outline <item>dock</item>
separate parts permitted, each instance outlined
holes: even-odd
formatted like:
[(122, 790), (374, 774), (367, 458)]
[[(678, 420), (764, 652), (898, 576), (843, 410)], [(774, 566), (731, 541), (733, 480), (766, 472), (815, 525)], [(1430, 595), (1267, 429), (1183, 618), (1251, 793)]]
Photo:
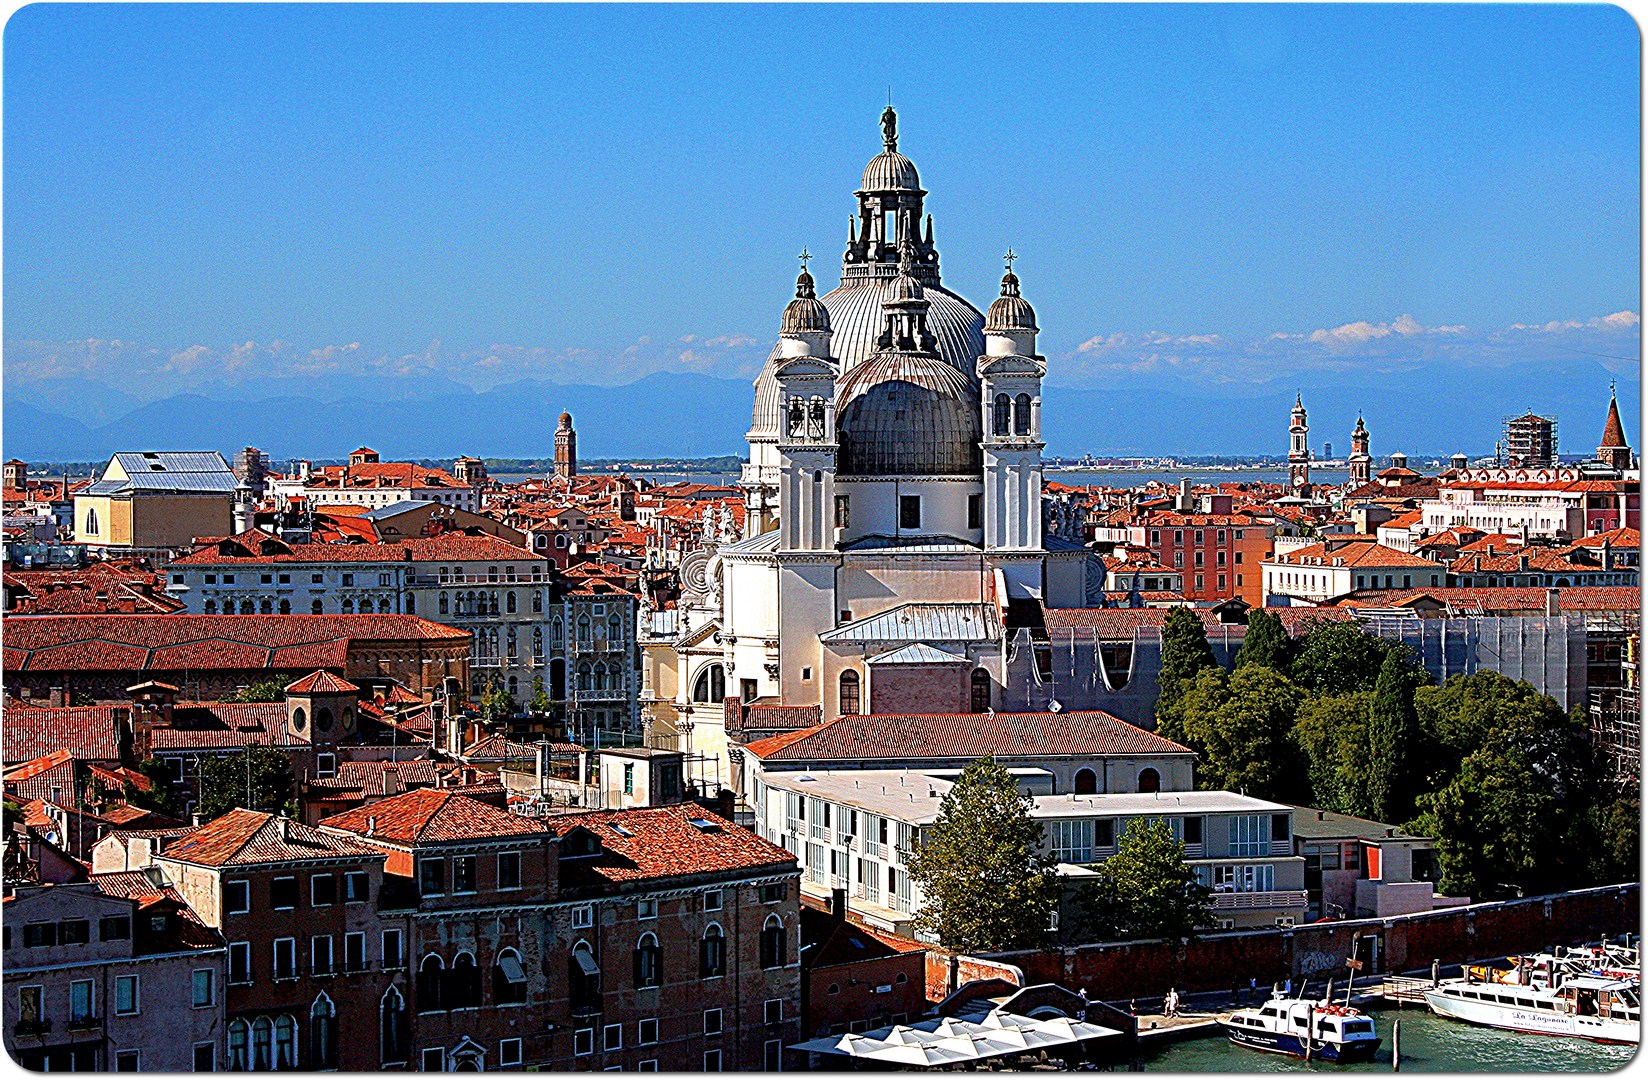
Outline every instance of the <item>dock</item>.
[(1434, 987), (1431, 979), (1397, 976), (1386, 976), (1376, 994), (1387, 1003), (1394, 1003), (1400, 1007), (1411, 1004), (1425, 1005), (1424, 993)]

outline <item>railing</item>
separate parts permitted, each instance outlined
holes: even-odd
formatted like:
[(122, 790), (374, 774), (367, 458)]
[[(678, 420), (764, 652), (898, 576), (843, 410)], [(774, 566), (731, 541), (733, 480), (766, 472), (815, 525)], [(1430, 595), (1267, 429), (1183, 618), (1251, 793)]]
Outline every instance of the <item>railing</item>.
[(76, 1018), (71, 1018), (66, 1025), (66, 1029), (71, 1032), (80, 1032), (98, 1029), (101, 1024), (101, 1018), (97, 1016), (87, 1016)]
[(39, 1036), (49, 1033), (52, 1028), (52, 1022), (48, 1019), (37, 1019), (35, 1020), (20, 1020), (15, 1023), (13, 1029), (16, 1036)]
[(627, 702), (630, 697), (629, 691), (621, 688), (615, 689), (587, 690), (575, 690), (573, 698), (574, 702), (579, 704), (593, 702), (601, 703), (620, 702)]
[(502, 576), (495, 578), (482, 574), (476, 575), (452, 574), (442, 578), (437, 575), (425, 575), (415, 574), (408, 576), (407, 580), (410, 585), (488, 585), (510, 586), (537, 584), (544, 584), (550, 580), (546, 575), (509, 578)]
[(1304, 906), (1308, 900), (1306, 890), (1271, 890), (1273, 891), (1215, 892), (1209, 904), (1215, 910), (1244, 910)]

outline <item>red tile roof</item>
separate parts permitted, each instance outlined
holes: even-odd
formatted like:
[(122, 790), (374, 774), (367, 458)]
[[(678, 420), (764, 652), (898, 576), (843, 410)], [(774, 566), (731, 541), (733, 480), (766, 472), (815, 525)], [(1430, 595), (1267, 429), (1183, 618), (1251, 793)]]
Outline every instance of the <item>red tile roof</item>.
[(346, 665), (350, 644), (365, 641), (467, 640), (470, 633), (411, 615), (360, 615), (215, 616), (207, 615), (47, 616), (6, 621), (5, 671), (159, 671), (305, 667), (341, 670)]
[[(118, 729), (113, 706), (38, 708), (21, 701), (6, 701), (3, 718), (4, 761), (9, 764), (27, 762), (59, 750), (66, 750), (82, 760), (117, 762), (120, 758)], [(15, 623), (7, 623), (7, 634), (15, 633)]]
[(194, 552), (173, 561), (172, 565), (193, 566), (278, 564), (283, 563), (386, 563), (499, 560), (548, 562), (547, 558), (489, 534), (450, 533), (429, 537), (409, 537), (386, 543), (339, 544), (323, 543), (291, 543), (255, 530), (237, 536), (205, 540)]
[(324, 819), (319, 824), (324, 828), (368, 836), (377, 841), (408, 845), (541, 834), (549, 831), (543, 822), (497, 809), (468, 796), (451, 790), (425, 788), (409, 792)]
[(976, 713), (950, 714), (849, 715), (803, 731), (786, 733), (750, 743), (743, 749), (767, 761), (969, 760), (1000, 753), (1021, 757), (1087, 755), (1189, 755), (1192, 750), (1103, 712), (1095, 710), (1054, 713)]
[(1273, 554), (1266, 562), (1274, 564), (1296, 566), (1387, 567), (1441, 569), (1437, 563), (1369, 540), (1352, 540), (1338, 543), (1332, 540)]
[(272, 814), (237, 808), (210, 822), (197, 827), (165, 848), (160, 858), (207, 866), (248, 865), (354, 856), (383, 857), (382, 852), (349, 838), (325, 832)]
[(285, 694), (337, 694), (358, 693), (359, 687), (324, 670), (319, 670), (286, 686)]
[[(602, 855), (585, 858), (562, 856), (561, 869), (563, 886), (601, 888), (639, 881), (738, 871), (790, 872), (796, 866), (794, 855), (747, 830), (713, 815), (692, 804), (622, 810), (602, 810), (562, 815), (547, 819), (551, 831), (563, 838), (575, 830), (587, 830), (601, 841)], [(694, 824), (694, 820), (708, 823), (708, 829)]]
[[(1466, 613), (1523, 612), (1543, 615), (1549, 590), (1541, 587), (1436, 587), (1410, 590), (1363, 590), (1339, 602), (1340, 611), (1354, 607), (1384, 607), (1397, 606), (1421, 597), (1430, 597), (1449, 608)], [(1642, 593), (1634, 587), (1581, 586), (1556, 588), (1560, 613), (1572, 614), (1594, 611), (1641, 611)], [(1332, 609), (1303, 609), (1321, 613)]]

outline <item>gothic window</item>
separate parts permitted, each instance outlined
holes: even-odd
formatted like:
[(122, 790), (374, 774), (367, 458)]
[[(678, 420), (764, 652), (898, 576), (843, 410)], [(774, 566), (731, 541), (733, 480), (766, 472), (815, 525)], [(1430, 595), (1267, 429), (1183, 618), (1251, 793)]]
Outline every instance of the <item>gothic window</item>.
[(346, 598), (341, 601), (340, 609), (343, 614), (353, 614), (354, 610), (354, 601), (350, 598)]
[(497, 593), (492, 593), (490, 596), (490, 614), (495, 615), (500, 614), (499, 601), (499, 597)]
[(560, 647), (564, 636), (564, 629), (562, 619), (557, 616), (551, 623), (551, 641), (556, 647)]
[(534, 626), (532, 633), (532, 651), (535, 658), (541, 661), (544, 656), (544, 645), (542, 628)]
[(507, 691), (510, 698), (515, 699), (518, 693), (518, 677), (514, 675), (510, 675), (507, 680)]
[(1010, 433), (1011, 408), (1011, 399), (1004, 393), (996, 395), (993, 405), (993, 433), (997, 435), (1006, 435)]
[(204, 605), (204, 614), (211, 615), (215, 615), (217, 612), (217, 605), (215, 600), (207, 600)]
[(517, 628), (512, 625), (508, 627), (506, 640), (507, 644), (507, 654), (509, 658), (514, 659), (518, 656)]
[(785, 966), (787, 959), (786, 933), (782, 921), (777, 914), (769, 915), (761, 932), (760, 945), (761, 964), (763, 968), (775, 968)]
[(444, 615), (449, 614), (449, 598), (447, 592), (440, 592), (438, 599), (438, 613)]
[(273, 608), (272, 601), (268, 598), (263, 598), (260, 602), (259, 609), (259, 613), (266, 615), (273, 614)]
[(577, 687), (578, 690), (587, 690), (591, 689), (591, 666), (587, 661), (579, 664), (576, 675)]
[(580, 644), (585, 644), (589, 643), (591, 635), (591, 622), (588, 614), (583, 614), (579, 616), (577, 623), (577, 639)]
[(725, 675), (723, 664), (713, 663), (702, 670), (695, 680), (692, 698), (693, 702), (719, 702), (725, 698)]
[(392, 986), (386, 992), (380, 1002), (381, 1029), (380, 1036), (380, 1059), (382, 1064), (401, 1063), (407, 1061), (407, 1030), (404, 998), (396, 988)]
[(705, 931), (700, 943), (700, 978), (712, 978), (724, 975), (726, 960), (725, 936), (719, 925), (712, 923)]
[(639, 939), (634, 955), (634, 984), (637, 989), (654, 988), (661, 984), (661, 950), (656, 935), (648, 932)]
[(381, 614), (386, 614), (390, 613), (390, 602), (387, 597), (383, 597), (378, 600), (377, 611)]
[(608, 621), (608, 642), (609, 648), (619, 646), (622, 640), (621, 627), (621, 619), (616, 615), (612, 615)]
[(541, 590), (535, 590), (532, 595), (532, 611), (535, 613), (541, 613), (543, 609), (543, 596)]
[(322, 600), (317, 598), (311, 602), (311, 613), (315, 615), (320, 615), (323, 611), (323, 605)]
[(839, 711), (841, 715), (851, 715), (860, 713), (860, 676), (856, 671), (848, 670), (840, 674), (839, 683), (840, 696)]
[(594, 666), (594, 684), (593, 688), (598, 691), (607, 689), (607, 669), (605, 664), (601, 662), (597, 662)]
[(88, 507), (85, 522), (85, 530), (88, 535), (98, 535), (100, 530), (97, 513), (95, 508)]
[(514, 614), (517, 612), (517, 594), (513, 591), (506, 592), (506, 614)]
[(971, 711), (975, 713), (983, 713), (991, 708), (991, 679), (988, 671), (983, 668), (977, 668), (972, 672), (970, 680), (971, 700)]
[(296, 1069), (297, 1059), (297, 1027), (295, 1019), (290, 1014), (282, 1014), (276, 1018), (273, 1029), (275, 1069), (280, 1070)]
[(1078, 795), (1088, 795), (1097, 793), (1097, 778), (1093, 769), (1083, 768), (1076, 773), (1074, 780), (1074, 793)]
[(1018, 435), (1029, 435), (1031, 430), (1031, 399), (1028, 394), (1022, 393), (1016, 397), (1014, 404), (1014, 433)]
[(289, 599), (281, 599), (279, 603), (278, 610), (279, 614), (284, 615), (291, 614), (291, 603)]
[(329, 997), (323, 992), (317, 998), (310, 1011), (310, 1054), (309, 1067), (315, 1069), (329, 1069), (336, 1067), (337, 1055), (337, 1040), (336, 1009)]
[(246, 599), (241, 602), (240, 611), (241, 615), (250, 615), (254, 613), (254, 608), (252, 600)]

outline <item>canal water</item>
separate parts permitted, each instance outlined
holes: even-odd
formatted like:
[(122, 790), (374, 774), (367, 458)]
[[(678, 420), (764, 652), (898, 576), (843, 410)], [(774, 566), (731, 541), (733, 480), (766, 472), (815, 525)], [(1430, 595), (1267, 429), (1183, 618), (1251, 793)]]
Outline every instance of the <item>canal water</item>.
[(1222, 1035), (1170, 1044), (1141, 1058), (1144, 1071), (1197, 1072), (1391, 1072), (1391, 1027), (1394, 1020), (1401, 1019), (1402, 1072), (1601, 1072), (1619, 1069), (1632, 1060), (1637, 1047), (1598, 1044), (1584, 1040), (1513, 1033), (1442, 1019), (1421, 1008), (1363, 1010), (1374, 1017), (1382, 1043), (1372, 1062), (1342, 1065), (1304, 1062), (1287, 1056), (1231, 1046)]

